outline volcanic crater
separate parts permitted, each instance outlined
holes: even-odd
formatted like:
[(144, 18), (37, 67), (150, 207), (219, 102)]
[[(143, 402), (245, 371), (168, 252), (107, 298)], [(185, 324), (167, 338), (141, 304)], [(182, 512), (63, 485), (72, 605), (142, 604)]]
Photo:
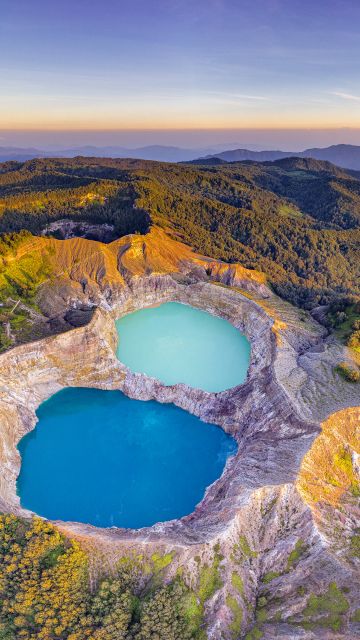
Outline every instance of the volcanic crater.
[[(229, 594), (236, 599), (245, 626), (250, 626), (259, 614), (259, 597), (267, 595), (266, 616), (262, 628), (264, 640), (279, 637), (324, 638), (339, 637), (322, 624), (306, 629), (303, 624), (307, 594), (326, 590), (334, 580), (338, 588), (346, 588), (348, 606), (339, 614), (347, 629), (341, 637), (354, 638), (353, 616), (360, 604), (356, 601), (356, 560), (351, 551), (358, 505), (351, 493), (352, 482), (344, 471), (333, 470), (340, 445), (354, 460), (358, 454), (356, 434), (360, 423), (359, 390), (333, 373), (336, 362), (350, 357), (347, 351), (309, 316), (275, 296), (260, 273), (200, 256), (155, 227), (146, 236), (127, 236), (107, 245), (79, 238), (60, 241), (48, 238), (35, 239), (52, 247), (52, 258), (59, 266), (59, 279), (43, 284), (38, 295), (41, 311), (59, 333), (13, 348), (0, 357), (0, 456), (2, 467), (0, 482), (0, 506), (3, 511), (30, 516), (21, 506), (15, 487), (21, 463), (16, 444), (36, 425), (36, 410), (42, 402), (64, 387), (88, 387), (120, 390), (130, 398), (174, 404), (208, 423), (219, 425), (236, 439), (239, 449), (190, 515), (141, 529), (101, 528), (74, 522), (57, 522), (59, 527), (93, 551), (94, 570), (104, 557), (110, 566), (126, 553), (174, 553), (174, 558), (166, 572), (170, 579), (181, 566), (189, 584), (195, 584), (202, 566), (220, 565), (222, 585), (204, 605), (209, 639), (231, 638), (232, 610), (228, 605)], [(117, 339), (115, 320), (133, 311), (170, 301), (190, 305), (225, 319), (246, 335), (251, 344), (251, 359), (245, 383), (225, 391), (211, 393), (182, 384), (165, 385), (155, 379), (129, 370), (116, 356)], [(321, 464), (327, 465), (327, 475), (337, 473), (337, 495), (329, 497), (328, 480), (321, 480)], [(78, 310), (88, 312), (87, 323), (72, 329), (67, 318)], [(241, 578), (242, 590), (234, 589), (234, 572)], [(306, 582), (306, 594), (300, 589)]]

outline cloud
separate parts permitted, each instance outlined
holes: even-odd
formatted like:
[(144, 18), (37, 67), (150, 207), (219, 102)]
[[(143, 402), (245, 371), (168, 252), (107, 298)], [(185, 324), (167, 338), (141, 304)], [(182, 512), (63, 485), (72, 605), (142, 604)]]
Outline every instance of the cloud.
[(335, 91), (337, 92), (332, 92), (332, 95), (334, 95), (343, 99), (351, 101), (356, 101), (360, 102), (360, 96), (359, 96), (352, 94), (341, 92), (339, 92)]
[(253, 101), (251, 100), (258, 101), (271, 101), (271, 98), (265, 96), (257, 95), (241, 94), (225, 92), (219, 92), (213, 91), (208, 93), (212, 94), (210, 95), (215, 95), (221, 97), (225, 99), (230, 99), (236, 101), (248, 100)]

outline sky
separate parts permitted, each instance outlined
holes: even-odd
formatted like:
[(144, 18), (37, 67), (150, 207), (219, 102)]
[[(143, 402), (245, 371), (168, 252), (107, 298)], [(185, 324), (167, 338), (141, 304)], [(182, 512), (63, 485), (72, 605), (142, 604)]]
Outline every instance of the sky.
[[(188, 146), (198, 138), (205, 142), (242, 141), (250, 130), (250, 140), (266, 147), (279, 140), (278, 146), (317, 144), (317, 140), (329, 143), (333, 140), (360, 143), (360, 0), (91, 0), (30, 0), (0, 0), (0, 144), (36, 144), (36, 135), (49, 143), (60, 130), (65, 145), (65, 132), (78, 131), (82, 142), (93, 144), (95, 132), (118, 131), (119, 143), (132, 145), (158, 142)], [(284, 141), (280, 129), (289, 131)], [(138, 130), (144, 131), (143, 137), (136, 138)], [(270, 138), (263, 134), (264, 130), (270, 131)]]

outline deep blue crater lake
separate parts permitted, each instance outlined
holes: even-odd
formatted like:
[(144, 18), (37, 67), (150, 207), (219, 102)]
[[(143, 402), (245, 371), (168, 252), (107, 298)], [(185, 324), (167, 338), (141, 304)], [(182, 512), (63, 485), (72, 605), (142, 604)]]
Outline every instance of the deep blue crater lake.
[(205, 423), (171, 404), (163, 405), (153, 401), (145, 402), (129, 399), (119, 391), (107, 391), (83, 388), (68, 388), (57, 393), (42, 404), (37, 411), (38, 421), (36, 427), (19, 442), (18, 448), (22, 458), (21, 470), (18, 480), (18, 492), (22, 506), (50, 519), (88, 523), (102, 527), (113, 526), (139, 528), (186, 515), (192, 512), (204, 495), (206, 488), (220, 477), (228, 457), (236, 453), (237, 443), (219, 427)]
[(250, 358), (250, 343), (242, 333), (226, 320), (190, 306), (170, 301), (157, 307), (146, 308), (124, 316), (116, 322), (119, 339), (117, 354), (119, 359), (133, 372), (144, 373), (161, 381), (166, 385), (181, 383), (210, 392), (219, 392), (243, 383), (246, 379)]

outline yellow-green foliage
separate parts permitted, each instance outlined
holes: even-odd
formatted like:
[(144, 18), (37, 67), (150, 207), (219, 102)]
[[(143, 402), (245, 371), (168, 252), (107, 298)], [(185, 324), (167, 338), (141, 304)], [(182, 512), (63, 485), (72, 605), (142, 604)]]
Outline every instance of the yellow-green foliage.
[(263, 637), (263, 633), (256, 625), (251, 631), (246, 634), (245, 639), (246, 640), (259, 640)]
[[(1, 557), (0, 568), (1, 622), (13, 633), (13, 637), (35, 640), (47, 640), (53, 637), (62, 637), (74, 640), (82, 640), (90, 635), (90, 630), (86, 616), (89, 594), (87, 586), (88, 582), (88, 572), (87, 557), (75, 542), (69, 543), (54, 527), (36, 517), (30, 525), (10, 515), (0, 517), (0, 547)], [(83, 627), (83, 636), (72, 632)]]
[(328, 318), (331, 326), (335, 327), (335, 332), (338, 338), (351, 349), (360, 352), (360, 306), (359, 302), (351, 304), (342, 304), (337, 299), (331, 306)]
[(239, 545), (240, 547), (242, 552), (246, 557), (253, 558), (257, 557), (257, 552), (253, 551), (251, 548), (245, 535), (240, 536)]
[(265, 574), (264, 575), (262, 578), (262, 582), (265, 584), (267, 584), (281, 575), (279, 572), (270, 571)]
[(324, 504), (329, 504), (337, 508), (341, 505), (348, 502), (354, 502), (353, 498), (359, 495), (359, 485), (352, 462), (355, 453), (359, 453), (359, 440), (358, 436), (359, 414), (358, 408), (354, 407), (337, 412), (322, 424), (322, 432), (315, 441), (303, 461), (297, 483), (297, 487), (306, 502)]
[(215, 551), (214, 558), (212, 564), (203, 566), (200, 571), (198, 595), (201, 603), (204, 604), (217, 590), (221, 588), (223, 584), (220, 573), (220, 565), (221, 557), (217, 551)]
[(287, 571), (289, 571), (298, 561), (301, 555), (306, 551), (307, 547), (304, 543), (303, 540), (299, 539), (296, 543), (295, 547), (291, 553), (290, 554), (287, 561)]
[(331, 627), (334, 631), (338, 631), (342, 625), (344, 614), (349, 610), (349, 604), (343, 593), (338, 587), (336, 582), (330, 583), (326, 592), (320, 595), (311, 594), (307, 602), (307, 605), (303, 612), (304, 616), (309, 619), (309, 623), (326, 627)]
[(12, 296), (16, 299), (20, 299), (27, 302), (32, 303), (37, 289), (41, 283), (50, 278), (53, 274), (49, 259), (48, 253), (38, 251), (30, 252), (31, 244), (31, 239), (25, 238), (23, 244), (27, 248), (23, 255), (21, 252), (21, 244), (17, 249), (12, 256), (4, 261), (0, 270), (0, 291), (1, 297)]
[[(95, 592), (89, 591), (88, 558), (77, 542), (69, 540), (52, 525), (38, 518), (26, 520), (10, 515), (1, 515), (0, 520), (0, 639), (5, 640), (56, 640), (124, 640), (130, 637), (134, 640), (147, 640), (151, 638), (160, 638), (164, 640), (191, 639), (203, 640), (202, 628), (202, 609), (195, 594), (178, 578), (165, 586), (150, 580), (148, 575), (144, 575), (142, 559), (138, 557), (125, 557), (119, 562), (115, 576), (102, 579)], [(172, 553), (164, 556), (157, 555), (152, 561), (158, 572), (157, 577), (172, 559)]]
[[(174, 583), (161, 587), (149, 598), (144, 600), (140, 608), (140, 617), (139, 624), (134, 626), (134, 633), (130, 636), (136, 640), (189, 640), (192, 638), (202, 638), (197, 629), (193, 628), (191, 616), (189, 621), (189, 612), (187, 608), (186, 599), (187, 590), (183, 584), (176, 580)], [(122, 640), (123, 636), (114, 634), (110, 640), (114, 640), (120, 638)]]
[(351, 618), (352, 622), (359, 623), (360, 623), (360, 608), (357, 608)]
[(357, 383), (360, 379), (360, 373), (358, 369), (351, 366), (345, 362), (341, 362), (335, 367), (335, 371), (344, 379), (348, 382), (353, 383)]
[(354, 471), (352, 457), (351, 453), (344, 447), (341, 447), (338, 452), (334, 456), (334, 464), (335, 468), (339, 469), (347, 478), (349, 482), (349, 488), (351, 492), (355, 497), (360, 495), (359, 483), (358, 478)]
[(240, 575), (233, 571), (232, 575), (231, 580), (233, 587), (237, 590), (240, 595), (243, 595), (244, 591), (244, 588), (243, 581)]
[(241, 535), (239, 538), (239, 543), (234, 544), (232, 554), (232, 560), (240, 564), (246, 560), (254, 558), (258, 555), (256, 551), (252, 550), (247, 539), (245, 535)]
[(243, 611), (241, 606), (236, 599), (232, 595), (227, 595), (226, 603), (233, 615), (233, 619), (231, 623), (229, 628), (232, 633), (232, 636), (236, 639), (238, 638), (241, 631), (242, 622), (243, 616)]
[(169, 553), (168, 553), (161, 556), (160, 554), (154, 553), (151, 558), (153, 564), (153, 568), (155, 574), (161, 571), (167, 567), (172, 561), (174, 556), (173, 552)]
[(184, 613), (185, 619), (187, 620), (189, 628), (193, 633), (196, 640), (206, 640), (206, 633), (201, 627), (203, 619), (203, 607), (195, 593), (189, 591), (184, 597), (183, 601)]
[(351, 556), (358, 558), (360, 558), (360, 535), (356, 534), (351, 537), (350, 544), (350, 552)]

